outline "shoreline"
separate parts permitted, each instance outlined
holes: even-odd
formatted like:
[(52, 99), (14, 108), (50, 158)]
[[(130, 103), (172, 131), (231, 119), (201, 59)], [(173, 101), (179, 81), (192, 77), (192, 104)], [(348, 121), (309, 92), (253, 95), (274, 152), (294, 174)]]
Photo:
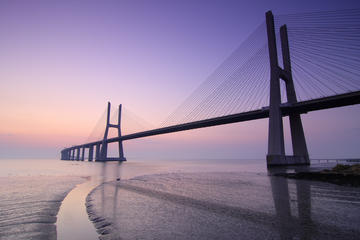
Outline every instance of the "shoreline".
[[(91, 202), (93, 202), (92, 195), (98, 188), (102, 187), (105, 183), (102, 183), (94, 188), (90, 191), (86, 198), (85, 204), (88, 217), (90, 221), (93, 225), (95, 227), (96, 231), (99, 235), (99, 239), (101, 240), (105, 240), (107, 239), (107, 235), (111, 233), (114, 233), (114, 229), (111, 227), (112, 223), (108, 221), (95, 213), (94, 204)], [(111, 239), (113, 238), (108, 238)]]
[(280, 173), (274, 173), (273, 176), (277, 176), (292, 179), (306, 180), (326, 182), (342, 186), (360, 187), (360, 164), (348, 165), (337, 164), (336, 166), (331, 169), (326, 169), (319, 171), (301, 171), (293, 173), (288, 173), (284, 172)]

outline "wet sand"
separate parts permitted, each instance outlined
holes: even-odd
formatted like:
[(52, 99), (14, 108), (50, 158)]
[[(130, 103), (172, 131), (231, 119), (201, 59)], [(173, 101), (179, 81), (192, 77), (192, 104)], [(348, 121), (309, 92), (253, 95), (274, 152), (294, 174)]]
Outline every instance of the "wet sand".
[(125, 180), (106, 182), (94, 189), (87, 198), (87, 209), (90, 217), (104, 240), (113, 239), (358, 239), (360, 232), (357, 225), (360, 221), (360, 189), (335, 185), (328, 183), (288, 179), (281, 177), (269, 176), (263, 173), (231, 173), (217, 172), (215, 173), (176, 173), (149, 175)]
[(11, 176), (7, 177), (0, 177), (0, 240), (9, 240), (34, 239), (38, 240), (45, 239), (56, 239), (56, 217), (62, 201), (70, 190), (87, 179), (79, 177), (57, 176)]

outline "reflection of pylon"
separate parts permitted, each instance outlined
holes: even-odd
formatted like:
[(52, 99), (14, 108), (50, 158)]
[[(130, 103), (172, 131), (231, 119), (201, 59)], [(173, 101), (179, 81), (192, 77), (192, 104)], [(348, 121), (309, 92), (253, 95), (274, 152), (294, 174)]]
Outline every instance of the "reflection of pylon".
[(110, 112), (111, 106), (110, 102), (108, 102), (107, 115), (107, 121), (103, 140), (101, 144), (101, 148), (98, 147), (96, 148), (100, 150), (98, 154), (96, 154), (96, 161), (126, 161), (126, 159), (124, 156), (122, 143), (121, 139), (118, 143), (119, 158), (111, 158), (107, 157), (107, 153), (108, 145), (107, 141), (109, 128), (114, 128), (118, 129), (118, 137), (121, 137), (121, 110), (122, 106), (121, 104), (119, 105), (118, 122), (116, 125), (110, 123)]
[(280, 29), (282, 53), (284, 69), (279, 67), (278, 61), (274, 23), (274, 19), (270, 10), (266, 15), (267, 31), (271, 73), (270, 80), (270, 95), (269, 118), (269, 126), (268, 149), (267, 162), (268, 166), (275, 165), (309, 164), (310, 164), (301, 118), (299, 113), (290, 113), (289, 116), (293, 150), (293, 156), (285, 156), (284, 141), (282, 114), (280, 106), (281, 104), (280, 79), (284, 80), (286, 84), (286, 91), (288, 104), (293, 104), (297, 102), (296, 94), (292, 77), (289, 46), (286, 25), (282, 26)]

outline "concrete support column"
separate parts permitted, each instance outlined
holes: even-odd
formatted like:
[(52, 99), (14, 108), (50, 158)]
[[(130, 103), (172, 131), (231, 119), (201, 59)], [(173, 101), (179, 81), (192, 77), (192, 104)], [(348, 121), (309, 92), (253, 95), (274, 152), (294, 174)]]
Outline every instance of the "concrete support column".
[(298, 156), (304, 159), (298, 159), (300, 160), (299, 164), (301, 163), (306, 164), (310, 164), (310, 161), (307, 148), (304, 132), (301, 119), (300, 114), (290, 114), (289, 117), (290, 126), (292, 142), (293, 152), (294, 156)]
[(80, 147), (75, 148), (77, 149), (76, 160), (79, 161), (80, 159)]
[(85, 157), (85, 147), (82, 147), (82, 149), (81, 160), (84, 161)]
[(107, 113), (107, 119), (105, 131), (104, 136), (102, 143), (100, 155), (100, 159), (98, 160), (105, 161), (106, 161), (107, 157), (107, 149), (108, 145), (107, 140), (108, 133), (110, 122), (110, 114), (111, 106), (110, 102), (108, 102)]
[(105, 161), (106, 161), (107, 155), (107, 151), (108, 145), (106, 141), (103, 141), (102, 145), (101, 143), (100, 159), (98, 160)]
[(99, 142), (97, 145), (96, 143), (96, 148), (95, 161), (99, 161), (100, 159), (100, 149), (101, 145)]
[(94, 145), (91, 145), (89, 148), (88, 162), (89, 161), (93, 161), (93, 155)]
[(119, 160), (122, 161), (126, 161), (126, 157), (125, 159), (123, 149), (123, 145), (122, 141), (119, 141), (118, 144), (119, 148), (118, 146), (119, 150)]
[[(126, 161), (126, 158), (124, 157), (123, 146), (122, 141), (119, 141), (118, 143), (119, 159), (121, 161)], [(119, 107), (118, 120), (118, 135), (119, 137), (122, 136), (121, 131), (121, 118), (122, 110), (122, 106), (120, 103)]]
[(65, 155), (66, 160), (67, 160), (71, 159), (69, 157), (69, 150), (66, 150)]
[[(304, 131), (300, 114), (294, 113), (290, 113), (289, 117), (291, 136), (292, 140), (293, 154), (295, 156), (293, 164), (310, 164), (310, 161), (308, 153)], [(285, 76), (284, 76), (286, 84), (286, 89), (287, 99), (290, 104), (296, 103), (297, 99), (294, 85), (292, 75), (290, 56), (289, 44), (288, 39), (287, 29), (286, 24), (280, 28), (281, 44), (283, 60)]]
[(284, 139), (283, 128), (282, 115), (280, 107), (281, 102), (280, 85), (280, 70), (278, 65), (278, 61), (276, 44), (276, 40), (273, 15), (271, 11), (266, 13), (267, 34), (268, 38), (268, 46), (270, 61), (271, 76), (270, 77), (270, 95), (269, 118), (269, 125), (268, 146), (267, 165), (277, 165), (286, 164), (285, 152), (284, 147)]

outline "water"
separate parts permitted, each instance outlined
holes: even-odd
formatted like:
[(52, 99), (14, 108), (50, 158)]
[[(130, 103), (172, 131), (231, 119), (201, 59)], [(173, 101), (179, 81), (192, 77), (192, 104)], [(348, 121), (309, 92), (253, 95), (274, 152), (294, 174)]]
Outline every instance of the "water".
[[(102, 163), (50, 160), (0, 160), (0, 179), (7, 181), (17, 180), (19, 186), (16, 197), (12, 198), (13, 203), (21, 203), (23, 196), (30, 197), (35, 193), (27, 187), (19, 187), (24, 180), (34, 187), (40, 187), (36, 194), (36, 203), (43, 199), (62, 199), (71, 188), (75, 187), (61, 204), (55, 227), (42, 238), (33, 239), (55, 239), (48, 236), (54, 236), (60, 239), (97, 239), (99, 235), (89, 218), (88, 211), (92, 219), (99, 217), (95, 222), (98, 231), (106, 234), (101, 236), (105, 239), (164, 239), (172, 238), (179, 239), (344, 239), (356, 239), (359, 234), (358, 225), (360, 221), (360, 192), (358, 188), (344, 187), (320, 182), (289, 180), (279, 177), (269, 177), (264, 160), (179, 160), (173, 161), (169, 159), (161, 161), (149, 160), (145, 161), (133, 160), (120, 164), (116, 162)], [(31, 224), (37, 225), (20, 237), (7, 236), (3, 222), (9, 221), (9, 216), (0, 211), (0, 239), (31, 239), (31, 234), (40, 233), (44, 230), (36, 218)], [(59, 207), (47, 205), (38, 206), (38, 208), (53, 209), (49, 213), (50, 217)], [(5, 186), (1, 188), (1, 200), (9, 193), (13, 191)], [(13, 232), (28, 225), (14, 221)], [(41, 178), (47, 178), (52, 185), (51, 190), (41, 182)], [(88, 197), (88, 209), (85, 208), (85, 198)], [(317, 168), (328, 165), (312, 165)], [(10, 207), (2, 203), (2, 209)], [(287, 171), (298, 170), (290, 167)]]
[[(27, 160), (0, 160), (0, 239), (56, 239), (56, 216), (62, 201), (68, 192), (76, 185), (86, 181), (77, 175), (72, 175), (56, 172), (57, 168), (53, 168), (49, 161)], [(51, 161), (55, 166), (57, 165), (55, 161)]]
[(97, 222), (97, 227), (106, 234), (107, 239), (210, 239), (358, 239), (360, 232), (358, 227), (360, 222), (360, 190), (356, 188), (339, 186), (327, 183), (298, 180), (290, 180), (280, 177), (270, 177), (264, 172), (243, 171), (247, 168), (237, 169), (233, 167), (225, 171), (218, 168), (210, 172), (196, 169), (194, 173), (184, 171), (170, 173), (141, 176), (126, 180), (107, 182), (96, 188), (90, 195), (90, 212), (94, 220), (100, 216), (103, 220)]

